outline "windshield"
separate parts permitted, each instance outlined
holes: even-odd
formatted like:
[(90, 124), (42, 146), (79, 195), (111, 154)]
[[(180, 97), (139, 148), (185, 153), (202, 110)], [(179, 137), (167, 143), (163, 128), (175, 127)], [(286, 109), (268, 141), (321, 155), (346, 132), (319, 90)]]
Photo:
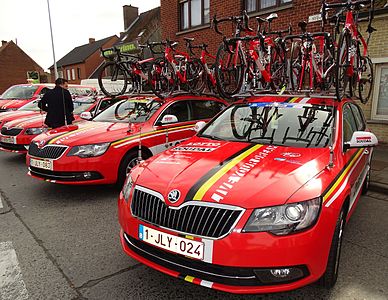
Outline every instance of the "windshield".
[(236, 105), (230, 107), (226, 110), (217, 118), (207, 126), (200, 136), (223, 140), (249, 142), (264, 144), (271, 144), (285, 146), (307, 148), (319, 148), (328, 146), (330, 141), (333, 122), (333, 108), (329, 106), (325, 106), (305, 104), (273, 103), (252, 103), (248, 104)]
[(95, 117), (92, 121), (105, 122), (116, 122), (127, 123), (125, 122), (139, 123), (144, 122), (150, 118), (156, 111), (161, 105), (161, 102), (153, 100), (125, 100), (117, 103), (108, 108)]
[(92, 98), (88, 99), (78, 99), (80, 100), (73, 101), (74, 109), (73, 114), (78, 115), (90, 108), (94, 103), (96, 101)]
[(24, 105), (17, 110), (26, 111), (40, 111), (40, 107), (39, 109), (38, 104), (39, 101), (37, 100), (33, 100), (35, 101), (32, 101)]
[(23, 86), (17, 85), (19, 86), (13, 86), (8, 89), (1, 95), (0, 99), (6, 100), (27, 99), (31, 99), (34, 94), (38, 88), (37, 86), (29, 85), (21, 85)]

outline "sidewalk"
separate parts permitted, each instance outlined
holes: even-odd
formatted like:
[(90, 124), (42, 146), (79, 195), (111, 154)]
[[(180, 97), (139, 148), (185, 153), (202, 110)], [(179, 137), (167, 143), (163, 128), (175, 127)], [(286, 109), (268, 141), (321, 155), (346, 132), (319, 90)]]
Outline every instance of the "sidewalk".
[(370, 186), (370, 190), (375, 192), (379, 192), (388, 195), (388, 145), (379, 145), (374, 148), (371, 167), (372, 168)]

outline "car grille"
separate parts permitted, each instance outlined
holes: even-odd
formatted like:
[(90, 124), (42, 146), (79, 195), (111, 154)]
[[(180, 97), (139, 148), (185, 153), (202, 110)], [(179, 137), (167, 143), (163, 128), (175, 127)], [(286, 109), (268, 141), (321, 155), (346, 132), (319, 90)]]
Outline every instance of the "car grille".
[(66, 151), (67, 147), (65, 146), (47, 145), (42, 148), (39, 148), (36, 143), (31, 143), (28, 151), (29, 155), (36, 157), (45, 158), (55, 159), (58, 158)]
[(1, 130), (1, 134), (9, 136), (16, 136), (24, 129), (20, 128), (11, 128), (9, 129), (5, 127), (2, 127)]
[(14, 151), (18, 151), (27, 152), (26, 147), (25, 149), (24, 145), (16, 144), (12, 144), (0, 142), (0, 147), (4, 149)]
[(244, 210), (240, 208), (220, 206), (210, 206), (205, 202), (194, 201), (188, 202), (178, 208), (174, 208), (167, 206), (163, 200), (156, 196), (136, 187), (134, 193), (131, 204), (132, 214), (136, 217), (152, 224), (180, 232), (204, 237), (217, 238), (222, 237), (230, 232)]

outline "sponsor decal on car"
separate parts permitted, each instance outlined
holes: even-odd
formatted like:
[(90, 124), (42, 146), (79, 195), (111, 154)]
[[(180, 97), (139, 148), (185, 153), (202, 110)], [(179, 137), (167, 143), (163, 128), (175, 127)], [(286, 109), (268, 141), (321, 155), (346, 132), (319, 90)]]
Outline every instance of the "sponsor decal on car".
[(301, 156), (301, 154), (300, 153), (290, 152), (285, 152), (281, 154), (283, 157), (296, 158)]
[(371, 143), (372, 141), (372, 140), (371, 136), (366, 136), (364, 137), (356, 137), (356, 143)]
[(207, 152), (211, 152), (215, 150), (220, 147), (221, 144), (219, 143), (198, 142), (197, 142), (191, 142), (184, 146), (181, 146), (173, 148), (172, 151), (191, 152), (202, 152), (206, 153)]

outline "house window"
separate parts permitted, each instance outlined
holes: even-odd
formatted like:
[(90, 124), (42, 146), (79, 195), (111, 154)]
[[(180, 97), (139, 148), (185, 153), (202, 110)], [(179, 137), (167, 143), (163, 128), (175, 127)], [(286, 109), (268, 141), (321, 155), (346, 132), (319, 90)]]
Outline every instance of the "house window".
[(81, 79), (81, 69), (79, 68), (77, 68), (77, 78), (80, 79)]
[(372, 119), (388, 120), (388, 62), (386, 63), (376, 64), (376, 74), (372, 106)]
[(279, 7), (285, 4), (291, 3), (293, 1), (291, 0), (245, 0), (245, 9), (249, 12), (254, 12), (267, 9), (270, 8)]
[(184, 0), (180, 2), (180, 29), (185, 30), (199, 26), (207, 24), (210, 22), (210, 0)]
[(63, 78), (64, 75), (62, 70), (58, 70), (58, 76), (59, 78)]
[(67, 79), (70, 80), (71, 78), (70, 74), (71, 75), (70, 73), (70, 69), (67, 69)]
[(71, 69), (72, 79), (73, 80), (75, 80), (75, 69)]

